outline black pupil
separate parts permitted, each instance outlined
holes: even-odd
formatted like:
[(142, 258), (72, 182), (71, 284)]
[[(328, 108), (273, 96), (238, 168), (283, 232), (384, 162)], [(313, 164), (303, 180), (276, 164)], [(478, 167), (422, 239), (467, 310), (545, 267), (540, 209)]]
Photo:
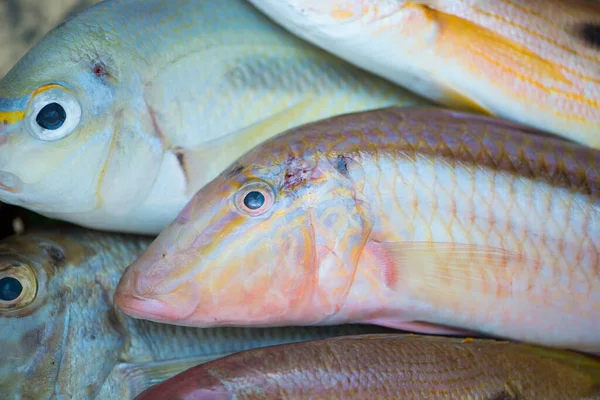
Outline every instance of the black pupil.
[(56, 130), (62, 126), (66, 119), (66, 112), (60, 104), (56, 103), (50, 103), (41, 109), (36, 118), (38, 125), (45, 129), (50, 130)]
[(11, 301), (17, 299), (21, 295), (23, 287), (20, 282), (16, 278), (10, 277), (5, 277), (0, 280), (0, 301)]
[(263, 206), (265, 202), (265, 198), (263, 194), (257, 191), (251, 191), (245, 196), (244, 201), (245, 206), (252, 210), (254, 210), (258, 209)]

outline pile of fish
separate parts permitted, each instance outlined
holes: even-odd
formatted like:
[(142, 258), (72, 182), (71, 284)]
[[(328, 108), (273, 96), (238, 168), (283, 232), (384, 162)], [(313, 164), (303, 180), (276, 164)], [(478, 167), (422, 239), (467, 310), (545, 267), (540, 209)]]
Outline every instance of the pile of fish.
[(589, 0), (568, 2), (512, 1), (292, 0), (105, 0), (62, 22), (29, 51), (0, 82), (0, 201), (51, 218), (42, 228), (33, 226), (0, 241), (0, 399), (281, 399), (286, 398), (393, 399), (600, 399), (600, 3)]

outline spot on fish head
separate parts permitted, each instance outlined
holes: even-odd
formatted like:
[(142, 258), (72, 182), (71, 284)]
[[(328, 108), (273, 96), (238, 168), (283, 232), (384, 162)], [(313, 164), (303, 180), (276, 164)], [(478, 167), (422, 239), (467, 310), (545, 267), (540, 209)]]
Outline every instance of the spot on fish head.
[(314, 165), (311, 165), (306, 158), (290, 155), (285, 163), (284, 170), (284, 174), (282, 186), (282, 189), (289, 190), (293, 189), (301, 185), (306, 183), (310, 180), (315, 178), (319, 175)]
[(587, 46), (595, 48), (600, 50), (600, 23), (584, 23), (579, 25), (576, 31), (577, 35)]

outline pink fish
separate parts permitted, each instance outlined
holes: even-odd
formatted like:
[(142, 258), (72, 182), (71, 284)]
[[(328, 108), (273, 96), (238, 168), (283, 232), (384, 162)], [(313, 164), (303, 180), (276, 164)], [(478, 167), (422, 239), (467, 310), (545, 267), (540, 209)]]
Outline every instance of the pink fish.
[(547, 345), (600, 352), (600, 151), (503, 120), (430, 107), (384, 109), (341, 116), (292, 129), (254, 148), (194, 196), (177, 218), (124, 273), (117, 290), (115, 302), (125, 313), (138, 318), (197, 327), (228, 326), (328, 325), (348, 322), (374, 324), (426, 333), (462, 333), (469, 331)]

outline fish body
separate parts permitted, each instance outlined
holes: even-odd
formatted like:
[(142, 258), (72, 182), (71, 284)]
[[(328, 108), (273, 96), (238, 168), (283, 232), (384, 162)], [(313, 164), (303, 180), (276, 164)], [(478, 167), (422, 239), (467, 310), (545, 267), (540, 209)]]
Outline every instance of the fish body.
[(186, 400), (282, 398), (324, 399), (547, 399), (600, 399), (600, 361), (572, 352), (498, 341), (392, 334), (375, 334), (326, 339), (295, 344), (287, 344), (245, 351), (192, 368), (140, 394), (135, 400), (174, 399)]
[(97, 229), (148, 234), (156, 234), (172, 220), (197, 190), (216, 176), (239, 156), (260, 142), (290, 127), (336, 114), (397, 104), (411, 104), (425, 101), (382, 79), (371, 75), (289, 34), (243, 0), (200, 0), (148, 1), (106, 0), (69, 19), (48, 34), (24, 56), (0, 82), (0, 201), (21, 206), (50, 217)]
[(600, 148), (600, 13), (600, 3), (594, 0), (558, 1), (536, 0), (418, 0), (327, 0), (316, 2), (305, 0), (248, 0), (291, 32), (366, 70), (382, 76), (430, 99), (455, 108), (495, 115), (560, 135), (596, 148)]
[[(373, 332), (373, 328), (356, 326), (320, 328), (253, 329), (249, 328), (194, 329), (155, 323), (129, 318), (116, 309), (112, 301), (115, 287), (125, 267), (137, 257), (149, 243), (151, 239), (136, 236), (114, 235), (69, 228), (39, 230), (5, 239), (0, 244), (0, 400), (78, 399), (126, 400), (131, 399), (148, 387), (190, 367), (235, 352), (261, 346), (324, 338), (338, 334), (356, 334)], [(16, 292), (16, 280), (21, 286), (21, 293)]]
[(242, 325), (249, 326), (368, 323), (424, 333), (478, 332), (487, 335), (594, 352), (600, 350), (600, 152), (512, 122), (433, 107), (386, 108), (340, 116), (290, 130), (248, 152), (219, 177), (197, 193), (175, 220), (125, 272), (115, 294), (118, 307), (134, 317), (192, 326)]

